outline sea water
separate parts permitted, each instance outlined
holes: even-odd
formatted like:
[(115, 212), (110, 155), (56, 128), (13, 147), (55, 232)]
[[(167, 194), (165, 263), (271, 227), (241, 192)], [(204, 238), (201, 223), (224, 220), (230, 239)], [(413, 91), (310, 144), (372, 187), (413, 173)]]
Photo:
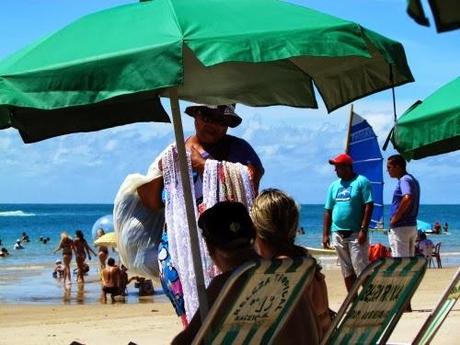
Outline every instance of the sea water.
[[(113, 205), (109, 204), (0, 204), (0, 238), (3, 247), (7, 248), (11, 255), (5, 258), (0, 258), (0, 303), (60, 303), (61, 299), (65, 303), (98, 303), (100, 290), (97, 263), (97, 257), (90, 262), (91, 270), (84, 287), (77, 288), (75, 283), (71, 292), (62, 289), (62, 282), (51, 278), (55, 260), (61, 257), (61, 253), (52, 253), (59, 243), (61, 231), (65, 231), (73, 237), (77, 229), (82, 230), (89, 244), (94, 243), (91, 232), (94, 224), (99, 218), (112, 213)], [(449, 223), (449, 233), (428, 237), (435, 243), (442, 242), (441, 252), (444, 265), (460, 265), (460, 205), (421, 205), (419, 219), (431, 223), (438, 221), (442, 224)], [(323, 205), (301, 205), (300, 225), (304, 228), (306, 234), (298, 236), (297, 243), (311, 247), (321, 247), (322, 233)], [(26, 232), (30, 239), (23, 250), (13, 250), (14, 243), (21, 237), (22, 232)], [(384, 233), (370, 232), (370, 242), (380, 242), (388, 246), (387, 237)], [(45, 244), (39, 240), (40, 236), (49, 237), (50, 241)], [(137, 302), (130, 294), (127, 300)], [(108, 255), (116, 257), (116, 253), (111, 251)], [(388, 206), (384, 212), (388, 220)], [(71, 268), (75, 268), (74, 260)]]

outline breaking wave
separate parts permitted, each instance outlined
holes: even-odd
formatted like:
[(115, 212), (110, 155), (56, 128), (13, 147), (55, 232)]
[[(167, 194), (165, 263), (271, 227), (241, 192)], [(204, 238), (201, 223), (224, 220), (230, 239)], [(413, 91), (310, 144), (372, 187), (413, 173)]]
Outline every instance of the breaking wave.
[(0, 217), (27, 217), (34, 216), (37, 214), (33, 213), (29, 213), (19, 210), (15, 210), (17, 211), (0, 211)]

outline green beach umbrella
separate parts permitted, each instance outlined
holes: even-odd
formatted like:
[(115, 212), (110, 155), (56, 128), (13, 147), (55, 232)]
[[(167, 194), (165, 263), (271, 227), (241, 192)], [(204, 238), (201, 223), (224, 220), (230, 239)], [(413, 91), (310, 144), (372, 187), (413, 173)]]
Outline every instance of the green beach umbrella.
[(418, 101), (407, 110), (397, 121), (392, 133), (391, 138), (394, 147), (398, 151), (407, 159), (417, 159), (449, 152), (460, 149), (460, 77), (458, 77), (437, 90), (423, 101)]
[[(437, 31), (438, 33), (454, 30), (460, 28), (460, 1), (456, 0), (429, 0), (429, 4), (432, 12)], [(419, 24), (425, 26), (430, 26), (429, 20), (426, 16), (422, 4), (422, 0), (407, 0), (407, 14)]]
[[(329, 111), (372, 93), (413, 81), (402, 45), (356, 24), (303, 7), (276, 0), (193, 0), (154, 0), (120, 6), (85, 16), (56, 32), (32, 44), (0, 62), (0, 128), (17, 127), (27, 143), (53, 136), (43, 127), (58, 126), (82, 116), (100, 123), (93, 128), (100, 130), (105, 122), (95, 117), (105, 117), (115, 111), (128, 117), (120, 123), (152, 120), (169, 121), (155, 100), (156, 94), (168, 97), (168, 89), (176, 86), (179, 99), (208, 104), (241, 103), (252, 106), (282, 105), (317, 108), (314, 84)], [(144, 101), (144, 105), (130, 108), (140, 101)], [(95, 110), (92, 114), (83, 114), (88, 109)], [(88, 120), (85, 131), (93, 124)], [(46, 121), (47, 112), (53, 113)]]
[[(204, 281), (202, 276), (196, 224), (190, 188), (179, 103), (179, 99), (198, 103), (217, 104), (240, 103), (252, 106), (283, 105), (316, 109), (315, 85), (329, 112), (354, 100), (376, 92), (413, 81), (402, 45), (356, 24), (303, 7), (276, 0), (155, 0), (125, 5), (88, 15), (16, 53), (0, 63), (0, 128), (17, 127), (27, 143), (46, 138), (34, 132), (33, 124), (26, 128), (19, 119), (20, 111), (27, 111), (26, 118), (41, 117), (44, 112), (51, 112), (63, 121), (68, 117), (67, 108), (82, 111), (99, 103), (116, 101), (120, 105), (135, 102), (138, 97), (154, 97), (158, 95), (170, 97), (173, 122), (181, 168), (181, 176), (184, 192), (198, 291), (204, 293)], [(135, 122), (136, 116), (160, 119), (158, 107), (146, 106), (122, 111)], [(200, 294), (200, 310), (204, 316), (207, 309), (204, 294)], [(104, 116), (95, 111), (93, 116)]]

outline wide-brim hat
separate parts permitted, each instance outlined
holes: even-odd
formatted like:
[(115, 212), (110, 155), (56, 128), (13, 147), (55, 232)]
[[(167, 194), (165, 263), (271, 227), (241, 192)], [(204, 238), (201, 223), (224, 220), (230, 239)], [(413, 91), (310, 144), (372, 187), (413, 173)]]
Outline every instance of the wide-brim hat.
[(206, 115), (218, 117), (223, 117), (226, 119), (225, 124), (229, 127), (233, 128), (238, 126), (242, 121), (242, 119), (237, 113), (236, 115), (235, 110), (236, 104), (224, 105), (215, 105), (197, 104), (188, 107), (185, 109), (185, 113), (193, 117), (197, 114), (197, 111), (205, 112)]

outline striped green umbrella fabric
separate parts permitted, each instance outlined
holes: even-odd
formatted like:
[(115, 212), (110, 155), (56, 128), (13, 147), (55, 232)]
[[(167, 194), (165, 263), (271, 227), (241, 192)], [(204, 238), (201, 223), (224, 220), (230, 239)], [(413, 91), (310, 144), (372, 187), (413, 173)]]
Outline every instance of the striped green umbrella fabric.
[(261, 260), (244, 265), (236, 270), (228, 280), (205, 320), (192, 345), (202, 344), (203, 339), (207, 340), (206, 344), (223, 344), (228, 345), (235, 344), (271, 344), (273, 340), (289, 318), (294, 307), (307, 286), (313, 278), (316, 268), (316, 261), (310, 257), (299, 257), (290, 259)]
[[(116, 100), (118, 104), (134, 101), (139, 95), (168, 96), (168, 88), (177, 87), (179, 99), (198, 103), (217, 104), (240, 103), (252, 106), (281, 105), (316, 108), (315, 85), (329, 112), (354, 100), (376, 92), (413, 81), (402, 44), (366, 29), (358, 24), (279, 0), (152, 0), (116, 7), (86, 16), (32, 44), (0, 62), (0, 128), (17, 127), (21, 131), (27, 130), (14, 118), (22, 111), (27, 111), (27, 117), (41, 116), (44, 111), (55, 111), (56, 116), (69, 117), (60, 110), (70, 107), (82, 111), (93, 104)], [(156, 120), (166, 120), (153, 105), (131, 111), (131, 115), (144, 113), (144, 117)]]
[(423, 101), (419, 101), (403, 113), (396, 123), (391, 136), (391, 140), (396, 150), (407, 159), (420, 159), (429, 156), (436, 155), (453, 151), (460, 149), (460, 76), (453, 80), (436, 91)]
[[(385, 344), (425, 274), (427, 263), (424, 257), (416, 258), (385, 258), (375, 262), (368, 266), (358, 279), (338, 313), (330, 329), (321, 344)], [(355, 298), (358, 288), (364, 283), (363, 288)]]

